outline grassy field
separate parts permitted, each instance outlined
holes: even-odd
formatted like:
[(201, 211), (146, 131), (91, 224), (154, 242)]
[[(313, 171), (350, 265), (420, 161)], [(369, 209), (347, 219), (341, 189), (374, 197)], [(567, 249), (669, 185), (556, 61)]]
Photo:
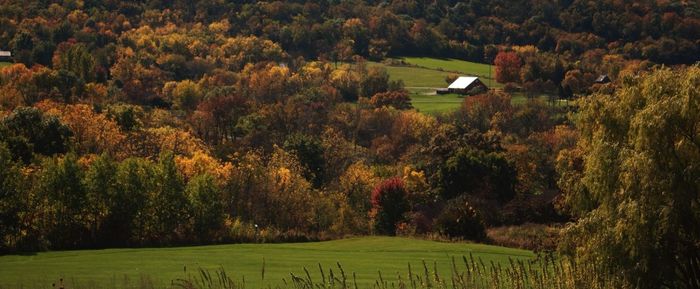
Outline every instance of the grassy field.
[[(405, 57), (401, 59), (407, 63), (430, 69), (456, 72), (488, 78), (490, 74), (489, 70), (490, 66), (487, 64), (478, 63), (455, 59), (430, 58), (426, 57)], [(491, 76), (493, 72), (493, 68), (491, 68)]]
[(0, 68), (7, 66), (13, 65), (11, 64), (13, 63), (6, 62), (0, 62)]
[(411, 97), (413, 105), (416, 109), (422, 112), (431, 114), (452, 111), (460, 107), (464, 97), (452, 94), (448, 95), (434, 95), (436, 88), (443, 88), (449, 86), (445, 80), (447, 76), (453, 72), (456, 72), (467, 75), (477, 75), (482, 77), (487, 86), (499, 88), (503, 85), (487, 78), (489, 74), (489, 65), (454, 59), (444, 59), (420, 57), (403, 57), (402, 60), (407, 63), (416, 66), (396, 66), (375, 62), (368, 62), (368, 66), (381, 66), (387, 69), (391, 80), (402, 80), (407, 90), (411, 93)]
[[(65, 278), (68, 283), (87, 284), (91, 282), (100, 287), (120, 286), (127, 275), (132, 280), (138, 280), (140, 276), (149, 276), (157, 284), (169, 284), (172, 279), (184, 277), (184, 269), (193, 274), (198, 268), (215, 269), (223, 266), (228, 274), (239, 280), (244, 277), (248, 288), (258, 288), (269, 285), (281, 284), (283, 278), (289, 280), (290, 272), (299, 275), (304, 274), (303, 267), (309, 268), (312, 278), (320, 278), (318, 267), (319, 262), (324, 268), (333, 268), (337, 274), (336, 262), (340, 262), (348, 275), (357, 274), (358, 285), (367, 285), (377, 279), (379, 270), (385, 279), (395, 280), (398, 272), (407, 272), (407, 264), (411, 263), (414, 269), (422, 268), (422, 260), (431, 265), (436, 261), (441, 274), (448, 274), (451, 257), (460, 258), (471, 253), (485, 262), (507, 263), (509, 258), (532, 258), (533, 254), (529, 251), (477, 244), (457, 243), (448, 243), (393, 237), (366, 237), (314, 243), (274, 244), (243, 244), (172, 248), (114, 249), (50, 252), (27, 255), (0, 256), (0, 288), (5, 287), (48, 287), (59, 278)], [(265, 259), (265, 280), (261, 278), (263, 258)]]
[(412, 104), (416, 110), (424, 113), (431, 114), (446, 112), (450, 111), (455, 110), (460, 107), (463, 101), (465, 96), (455, 94), (437, 95), (432, 95), (412, 94), (411, 96)]
[[(492, 86), (498, 88), (503, 86), (486, 78), (488, 75), (488, 65), (458, 60), (444, 60), (432, 58), (402, 58), (406, 62), (417, 66), (396, 66), (375, 62), (368, 62), (368, 66), (382, 66), (386, 68), (391, 80), (402, 80), (409, 91), (414, 92), (424, 92), (428, 90), (434, 92), (435, 88), (443, 88), (449, 86), (445, 79), (452, 71), (457, 71), (467, 75), (478, 75), (485, 78), (481, 80), (488, 86)], [(450, 64), (450, 69), (437, 70), (442, 67), (438, 65), (443, 62)]]

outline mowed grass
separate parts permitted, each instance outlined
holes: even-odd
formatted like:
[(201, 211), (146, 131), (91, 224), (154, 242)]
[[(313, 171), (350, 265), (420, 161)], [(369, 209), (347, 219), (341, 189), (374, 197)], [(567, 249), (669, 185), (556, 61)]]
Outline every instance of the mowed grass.
[[(103, 287), (119, 286), (126, 276), (131, 280), (138, 280), (143, 276), (148, 276), (156, 284), (169, 285), (171, 280), (185, 277), (184, 270), (194, 275), (199, 268), (214, 270), (221, 267), (236, 280), (245, 279), (247, 288), (258, 288), (281, 284), (284, 277), (288, 282), (290, 274), (304, 275), (303, 267), (308, 268), (314, 280), (320, 280), (318, 263), (327, 270), (331, 268), (338, 275), (336, 263), (340, 263), (351, 281), (354, 271), (359, 287), (366, 287), (378, 279), (380, 270), (385, 280), (395, 281), (398, 272), (405, 278), (409, 262), (415, 273), (421, 272), (423, 260), (431, 267), (434, 261), (440, 274), (449, 274), (452, 256), (458, 260), (470, 254), (481, 259), (488, 265), (491, 261), (505, 265), (510, 258), (522, 259), (535, 257), (530, 251), (479, 244), (437, 242), (395, 237), (364, 237), (315, 243), (259, 244), (245, 244), (166, 248), (85, 250), (77, 251), (46, 252), (26, 256), (22, 255), (0, 256), (0, 287), (48, 287), (59, 278), (64, 278), (68, 284), (91, 284)], [(265, 263), (265, 279), (261, 280), (263, 259)]]
[(417, 111), (428, 114), (436, 114), (448, 112), (453, 111), (459, 108), (464, 100), (465, 96), (455, 94), (437, 95), (411, 94), (411, 101), (413, 106)]

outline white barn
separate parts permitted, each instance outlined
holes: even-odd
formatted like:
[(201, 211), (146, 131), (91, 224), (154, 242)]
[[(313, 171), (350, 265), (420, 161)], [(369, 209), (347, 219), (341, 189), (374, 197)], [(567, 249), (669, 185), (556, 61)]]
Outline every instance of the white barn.
[(453, 83), (449, 85), (447, 89), (450, 93), (469, 94), (475, 92), (483, 92), (488, 90), (488, 87), (477, 77), (465, 76), (461, 76), (456, 79)]
[(10, 61), (12, 57), (12, 53), (9, 51), (4, 51), (0, 50), (0, 61)]

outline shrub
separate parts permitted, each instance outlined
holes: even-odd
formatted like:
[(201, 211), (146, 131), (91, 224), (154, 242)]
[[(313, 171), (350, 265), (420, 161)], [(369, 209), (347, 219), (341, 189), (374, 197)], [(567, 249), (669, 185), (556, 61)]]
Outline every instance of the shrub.
[(503, 87), (503, 91), (507, 93), (511, 93), (519, 91), (519, 88), (517, 84), (512, 82), (508, 82), (510, 83), (506, 83)]
[(373, 208), (374, 224), (376, 232), (382, 234), (394, 235), (397, 223), (401, 222), (404, 214), (408, 209), (407, 197), (408, 193), (403, 182), (400, 178), (396, 177), (385, 180), (376, 187), (372, 193), (372, 204)]
[(460, 197), (449, 202), (440, 215), (437, 220), (437, 225), (438, 229), (441, 233), (450, 237), (455, 237), (473, 240), (481, 240), (485, 238), (486, 234), (483, 220), (482, 219), (477, 212), (464, 197)]
[(526, 224), (515, 226), (507, 226), (487, 229), (487, 234), (490, 241), (495, 244), (501, 246), (533, 250), (537, 252), (548, 251), (556, 249), (559, 239), (559, 235), (561, 227), (557, 225), (548, 225), (542, 224), (526, 223)]
[(455, 80), (459, 78), (459, 75), (454, 73), (450, 73), (445, 77), (445, 81), (448, 85), (453, 83)]

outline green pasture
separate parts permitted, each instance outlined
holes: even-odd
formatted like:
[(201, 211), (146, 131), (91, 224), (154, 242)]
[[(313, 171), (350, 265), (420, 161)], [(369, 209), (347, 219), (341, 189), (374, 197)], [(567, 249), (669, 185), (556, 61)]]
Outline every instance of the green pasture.
[[(380, 271), (385, 280), (395, 280), (399, 272), (405, 277), (409, 262), (416, 273), (423, 271), (422, 261), (428, 263), (431, 270), (435, 261), (440, 274), (449, 276), (452, 256), (461, 261), (462, 256), (471, 254), (482, 259), (487, 264), (494, 262), (504, 264), (511, 258), (520, 259), (535, 257), (530, 251), (478, 244), (437, 242), (396, 237), (363, 237), (315, 243), (257, 244), (242, 244), (189, 247), (92, 250), (47, 252), (30, 255), (18, 255), (0, 256), (0, 288), (50, 288), (50, 284), (63, 277), (68, 288), (75, 285), (106, 288), (121, 287), (126, 278), (136, 282), (145, 277), (150, 278), (156, 286), (170, 284), (171, 280), (184, 277), (188, 274), (196, 274), (199, 268), (214, 270), (221, 267), (236, 280), (245, 280), (247, 288), (258, 288), (283, 284), (282, 279), (289, 281), (290, 274), (305, 275), (303, 268), (308, 268), (313, 279), (320, 279), (319, 264), (327, 270), (331, 268), (338, 275), (337, 263), (341, 264), (349, 280), (355, 272), (359, 287), (365, 287), (376, 280)], [(265, 276), (263, 281), (263, 259)]]
[[(399, 58), (411, 66), (397, 66), (374, 62), (368, 62), (368, 66), (381, 66), (386, 68), (391, 80), (402, 80), (407, 90), (411, 93), (411, 97), (413, 105), (418, 111), (425, 113), (432, 114), (452, 111), (460, 107), (464, 97), (456, 94), (440, 95), (435, 95), (436, 88), (444, 88), (449, 85), (445, 80), (447, 76), (453, 73), (468, 75), (476, 75), (481, 77), (483, 82), (488, 86), (496, 88), (502, 87), (502, 84), (496, 82), (488, 78), (489, 74), (489, 65), (454, 59), (445, 59), (422, 57), (405, 57)], [(524, 98), (518, 98), (514, 96), (514, 104), (524, 102)]]
[[(479, 76), (488, 79), (489, 75), (493, 76), (493, 67), (491, 67), (491, 73), (489, 72), (490, 66), (487, 64), (478, 63), (455, 59), (443, 58), (415, 57), (405, 57), (401, 58), (404, 62), (421, 67), (436, 70), (442, 70), (450, 72), (456, 72), (464, 74)], [(485, 81), (486, 84), (489, 81)]]
[(452, 111), (458, 109), (461, 105), (464, 100), (464, 98), (469, 96), (464, 96), (456, 94), (436, 95), (412, 94), (411, 97), (411, 101), (414, 108), (420, 112), (428, 114), (434, 114)]

